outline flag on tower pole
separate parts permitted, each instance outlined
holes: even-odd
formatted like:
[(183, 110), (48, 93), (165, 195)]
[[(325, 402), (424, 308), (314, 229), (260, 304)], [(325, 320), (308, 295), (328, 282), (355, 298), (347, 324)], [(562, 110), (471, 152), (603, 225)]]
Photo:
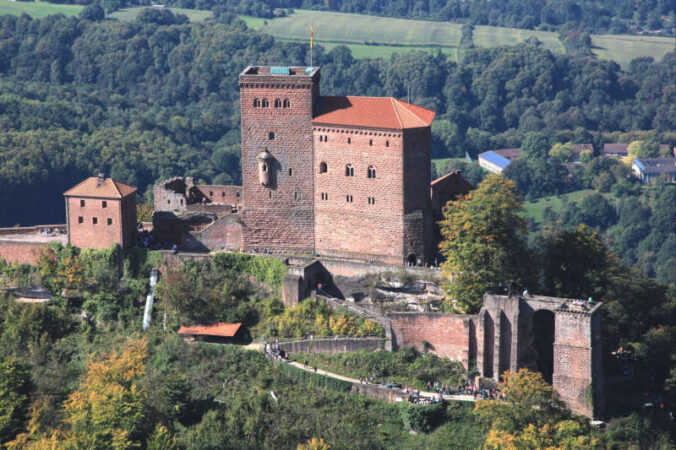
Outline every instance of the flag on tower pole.
[(313, 39), (314, 29), (313, 24), (311, 24), (310, 29), (310, 39), (311, 61), (310, 65), (312, 68), (313, 64)]

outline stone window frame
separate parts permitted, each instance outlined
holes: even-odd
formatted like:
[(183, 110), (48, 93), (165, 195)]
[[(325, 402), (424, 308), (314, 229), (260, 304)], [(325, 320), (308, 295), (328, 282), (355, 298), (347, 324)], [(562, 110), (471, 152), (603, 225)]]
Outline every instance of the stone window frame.
[(375, 179), (376, 177), (376, 170), (374, 166), (370, 165), (367, 170), (367, 178)]
[(275, 140), (275, 136), (276, 137), (274, 132), (273, 131), (269, 131), (268, 134), (268, 140)]
[(288, 98), (283, 100), (283, 108), (290, 108), (290, 101)]
[(345, 168), (345, 175), (348, 177), (354, 177), (354, 166), (351, 164), (347, 164)]
[(347, 143), (350, 144), (351, 144), (351, 139), (349, 136), (347, 139)]
[(349, 194), (347, 194), (346, 197), (346, 202), (351, 203), (353, 203), (353, 196)]
[(274, 108), (281, 108), (282, 106), (282, 101), (278, 98), (274, 100)]
[(328, 166), (326, 162), (322, 161), (319, 166), (319, 172), (320, 174), (327, 173), (328, 171)]
[(261, 103), (259, 99), (258, 98), (254, 98), (253, 101), (253, 107), (255, 108), (259, 108), (261, 107)]
[(375, 203), (375, 197), (367, 197), (367, 201), (369, 205), (374, 205)]
[(288, 173), (289, 177), (292, 177), (293, 175), (293, 168), (289, 167), (288, 169)]
[(264, 108), (268, 108), (269, 106), (269, 102), (267, 98), (263, 98), (261, 102), (261, 107)]

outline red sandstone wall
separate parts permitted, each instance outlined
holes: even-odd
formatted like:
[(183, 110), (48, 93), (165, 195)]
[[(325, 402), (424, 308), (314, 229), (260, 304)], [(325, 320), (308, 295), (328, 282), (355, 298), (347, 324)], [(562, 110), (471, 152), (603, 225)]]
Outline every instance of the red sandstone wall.
[(438, 356), (461, 361), (464, 367), (468, 368), (470, 359), (474, 356), (470, 354), (471, 316), (450, 315), (431, 313), (389, 313), (388, 316), (392, 322), (393, 340), (398, 348), (413, 346), (422, 353), (423, 349), (422, 341), (426, 339), (433, 347), (429, 350)]
[[(278, 76), (246, 75), (240, 76), (243, 195), (245, 201), (244, 220), (246, 224), (245, 245), (250, 248), (311, 253), (314, 249), (314, 225), (312, 159), (312, 120), (314, 100), (318, 92), (319, 74), (313, 78), (302, 76)], [(270, 187), (263, 187), (259, 181), (257, 156), (264, 149), (268, 150), (275, 160), (271, 168), (272, 182)], [(274, 108), (274, 99), (290, 99), (290, 108)], [(253, 108), (253, 100), (267, 99), (270, 105), (266, 108)], [(271, 131), (275, 134), (274, 140), (268, 139)]]
[[(403, 263), (403, 182), (402, 137), (401, 133), (334, 127), (329, 128), (319, 126), (314, 128), (314, 145), (315, 151), (314, 166), (315, 190), (314, 197), (316, 217), (315, 222), (316, 251), (321, 255), (340, 256), (350, 256), (360, 258), (377, 258), (387, 263), (398, 264)], [(346, 167), (349, 163), (354, 168), (354, 176), (346, 176)], [(376, 178), (367, 178), (369, 165), (375, 169)], [(321, 163), (327, 163), (327, 173), (320, 173)], [(352, 202), (347, 201), (347, 195), (352, 196)], [(370, 204), (369, 197), (374, 199), (376, 203)]]
[(403, 185), (405, 218), (404, 223), (404, 252), (406, 256), (413, 255), (425, 262), (431, 262), (431, 243), (427, 242), (432, 238), (429, 232), (425, 232), (425, 222), (433, 220), (429, 203), (431, 175), (431, 132), (429, 127), (425, 128), (406, 130), (404, 134), (404, 172)]
[(48, 243), (25, 242), (12, 240), (4, 240), (0, 239), (0, 258), (12, 263), (36, 265), (39, 259), (42, 250), (48, 246)]
[(243, 247), (243, 228), (240, 215), (231, 213), (223, 216), (218, 219), (197, 236), (201, 243), (211, 251), (226, 250), (238, 250)]
[(242, 198), (241, 194), (242, 188), (239, 186), (217, 185), (194, 185), (203, 195), (214, 203), (220, 203), (230, 205), (240, 205), (242, 202)]
[(558, 311), (555, 316), (554, 368), (553, 375), (553, 386), (573, 412), (592, 417), (594, 408), (587, 398), (592, 381), (592, 338), (591, 315), (585, 314)]

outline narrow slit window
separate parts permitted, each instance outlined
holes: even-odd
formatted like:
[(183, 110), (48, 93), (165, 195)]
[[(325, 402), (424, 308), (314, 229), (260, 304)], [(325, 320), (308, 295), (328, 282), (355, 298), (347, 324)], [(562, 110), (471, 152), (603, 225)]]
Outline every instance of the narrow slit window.
[(293, 170), (294, 169), (290, 168), (288, 169), (288, 173), (290, 177), (293, 176)]
[(268, 139), (270, 140), (274, 140), (275, 138), (275, 133), (273, 132), (269, 132), (268, 135)]
[(389, 140), (387, 140), (386, 143), (386, 147), (389, 147)]
[(80, 206), (83, 207), (85, 206), (85, 200), (80, 200)]
[(347, 143), (350, 144), (351, 144), (351, 139), (349, 136), (347, 139)]
[(289, 99), (284, 99), (283, 104), (283, 108), (290, 108), (290, 103)]
[(367, 178), (376, 178), (376, 171), (374, 167), (373, 166), (369, 166), (367, 172)]
[(350, 177), (354, 176), (354, 167), (350, 164), (349, 163), (346, 167), (346, 176)]
[(369, 141), (369, 145), (373, 146), (371, 145), (373, 145), (373, 141), (371, 138)]

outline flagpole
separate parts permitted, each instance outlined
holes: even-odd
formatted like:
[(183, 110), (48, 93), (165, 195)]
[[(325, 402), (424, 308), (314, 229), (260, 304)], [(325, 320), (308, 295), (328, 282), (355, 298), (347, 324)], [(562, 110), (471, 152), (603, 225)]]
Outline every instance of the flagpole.
[(310, 31), (310, 52), (311, 60), (310, 67), (313, 67), (313, 30), (314, 32), (313, 24), (311, 24)]

